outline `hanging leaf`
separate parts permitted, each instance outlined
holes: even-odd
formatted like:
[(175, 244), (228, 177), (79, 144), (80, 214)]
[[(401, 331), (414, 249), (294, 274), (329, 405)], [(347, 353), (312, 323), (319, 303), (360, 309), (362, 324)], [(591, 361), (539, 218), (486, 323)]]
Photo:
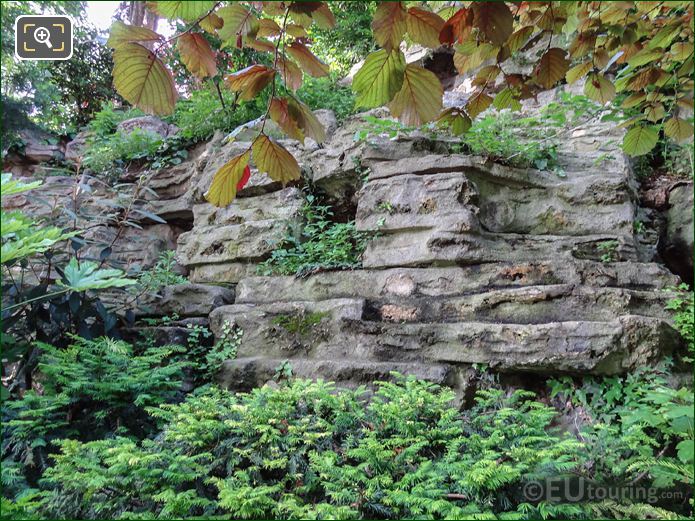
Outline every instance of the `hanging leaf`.
[(506, 88), (499, 92), (495, 97), (493, 102), (493, 106), (498, 110), (509, 109), (516, 111), (521, 109), (521, 104), (516, 98), (511, 88)]
[(328, 75), (329, 71), (329, 66), (321, 61), (302, 43), (295, 41), (286, 47), (287, 52), (293, 59), (297, 61), (304, 72), (316, 78)]
[(288, 151), (262, 133), (254, 141), (252, 146), (254, 162), (258, 167), (259, 171), (267, 173), (272, 180), (285, 184), (293, 180), (299, 179), (301, 174), (299, 166), (295, 159)]
[(308, 35), (304, 27), (296, 24), (287, 24), (285, 28), (286, 33), (293, 37), (298, 38), (307, 38)]
[(568, 70), (565, 76), (566, 80), (568, 84), (573, 84), (583, 77), (591, 71), (593, 67), (592, 61), (586, 61), (588, 62), (581, 63), (575, 66)]
[(150, 29), (142, 27), (128, 25), (116, 20), (111, 27), (109, 37), (106, 43), (107, 46), (114, 49), (124, 44), (138, 42), (153, 42), (162, 41), (163, 37)]
[(279, 25), (273, 20), (268, 18), (264, 18), (259, 20), (259, 29), (257, 35), (259, 37), (273, 37), (281, 35), (281, 29)]
[(211, 34), (217, 35), (217, 30), (224, 26), (224, 22), (216, 13), (211, 13), (201, 20), (199, 24), (202, 29)]
[(693, 54), (694, 47), (692, 42), (676, 42), (671, 46), (670, 50), (671, 58), (676, 61), (683, 61)]
[(185, 1), (163, 1), (149, 2), (154, 12), (168, 19), (181, 19), (185, 21), (192, 21), (199, 18), (212, 9), (215, 5), (215, 1), (200, 1), (196, 0), (192, 1), (189, 0)]
[(403, 83), (403, 77), (406, 65), (403, 53), (399, 50), (387, 51), (383, 49), (370, 54), (361, 68), (355, 75), (352, 86), (357, 94), (356, 105), (360, 107), (371, 108), (381, 106), (389, 102), (401, 88)]
[(234, 73), (230, 74), (224, 79), (231, 91), (240, 93), (240, 99), (246, 101), (253, 99), (258, 93), (272, 81), (276, 71), (265, 66), (256, 64), (252, 65)]
[(470, 98), (466, 105), (467, 112), (471, 118), (475, 118), (481, 113), (485, 111), (492, 103), (492, 98), (483, 92), (480, 91)]
[(404, 124), (410, 126), (419, 126), (436, 118), (441, 112), (443, 91), (441, 83), (434, 73), (422, 67), (412, 64), (406, 66), (401, 89), (394, 97), (389, 106), (392, 115), (396, 117)]
[(653, 50), (648, 48), (645, 48), (637, 53), (627, 60), (628, 66), (635, 68), (652, 62), (657, 61), (664, 57), (664, 51), (661, 49), (657, 49)]
[(456, 42), (462, 42), (471, 34), (473, 19), (473, 12), (466, 8), (461, 8), (447, 20), (440, 31), (439, 38), (440, 43), (448, 45), (452, 45)]
[(302, 131), (304, 132), (305, 136), (313, 139), (318, 143), (322, 143), (326, 138), (326, 133), (324, 128), (309, 107), (300, 101), (294, 98), (289, 98), (288, 102), (289, 112), (295, 120)]
[(681, 143), (685, 141), (693, 135), (693, 125), (683, 119), (676, 117), (671, 117), (664, 125), (664, 134), (678, 143)]
[(507, 43), (509, 49), (511, 53), (515, 52), (525, 45), (531, 35), (534, 31), (534, 28), (531, 26), (525, 26), (513, 33), (510, 37)]
[(296, 120), (290, 112), (287, 98), (273, 98), (270, 103), (269, 110), (269, 114), (272, 120), (291, 138), (304, 143), (304, 132), (300, 129)]
[(440, 16), (430, 11), (415, 7), (410, 7), (408, 11), (406, 22), (407, 27), (407, 31), (413, 41), (425, 47), (436, 48), (440, 46), (439, 35), (445, 22)]
[(593, 73), (587, 77), (584, 88), (584, 94), (592, 100), (602, 104), (608, 103), (610, 101), (615, 97), (616, 91), (615, 87), (603, 74)]
[(277, 68), (284, 84), (289, 89), (295, 91), (302, 86), (302, 73), (300, 68), (292, 61), (282, 56), (278, 56), (277, 63)]
[(514, 19), (512, 14), (505, 2), (474, 2), (470, 5), (474, 15), (473, 23), (491, 43), (497, 46), (503, 45), (512, 33)]
[(665, 115), (665, 110), (663, 104), (659, 103), (655, 103), (647, 106), (644, 111), (647, 120), (653, 122), (657, 122), (661, 120)]
[(288, 10), (292, 13), (310, 14), (314, 12), (320, 8), (322, 2), (310, 1), (293, 1), (289, 3)]
[(326, 2), (322, 2), (319, 8), (312, 12), (311, 16), (319, 28), (326, 30), (334, 28), (336, 24), (335, 18), (331, 10)]
[(647, 96), (645, 93), (633, 93), (624, 100), (621, 105), (622, 108), (631, 108), (637, 106), (645, 100)]
[(449, 108), (441, 114), (437, 121), (440, 125), (449, 127), (452, 133), (458, 136), (464, 134), (471, 128), (472, 124), (471, 120), (465, 112), (458, 108)]
[(234, 42), (237, 47), (241, 47), (241, 38), (251, 32), (254, 26), (258, 22), (255, 16), (248, 10), (239, 4), (237, 3), (219, 9), (216, 14), (222, 19), (224, 23), (223, 27), (218, 30), (219, 38), (224, 42)]
[(205, 196), (208, 201), (215, 206), (220, 207), (224, 207), (230, 204), (234, 199), (238, 191), (243, 187), (250, 176), (250, 170), (249, 166), (250, 152), (248, 151), (234, 157), (224, 165), (216, 172), (209, 189)]
[(407, 29), (406, 18), (406, 12), (403, 8), (400, 1), (394, 2), (379, 2), (372, 21), (371, 26), (376, 42), (387, 51), (399, 48), (403, 36)]
[(638, 156), (646, 154), (654, 148), (658, 140), (659, 134), (657, 128), (652, 126), (636, 126), (629, 130), (623, 139), (623, 149), (629, 156)]
[(211, 77), (217, 75), (217, 70), (215, 56), (206, 39), (199, 33), (187, 33), (181, 35), (177, 41), (177, 47), (180, 53), (181, 59), (191, 73), (200, 78)]
[(172, 75), (164, 65), (151, 51), (137, 43), (129, 43), (118, 46), (113, 55), (114, 63), (113, 76), (115, 89), (128, 102), (146, 112), (161, 115), (172, 114), (177, 97), (177, 94)]
[(274, 53), (276, 48), (274, 44), (266, 40), (251, 38), (247, 37), (244, 43), (244, 46), (253, 49), (257, 51), (262, 52)]
[(566, 53), (563, 49), (557, 48), (549, 48), (541, 58), (536, 68), (534, 76), (537, 83), (545, 88), (551, 88), (560, 80), (564, 78), (569, 68), (569, 62), (566, 58)]
[(473, 85), (480, 86), (489, 84), (494, 82), (497, 77), (501, 71), (500, 67), (496, 65), (491, 65), (482, 68), (479, 70), (472, 82)]

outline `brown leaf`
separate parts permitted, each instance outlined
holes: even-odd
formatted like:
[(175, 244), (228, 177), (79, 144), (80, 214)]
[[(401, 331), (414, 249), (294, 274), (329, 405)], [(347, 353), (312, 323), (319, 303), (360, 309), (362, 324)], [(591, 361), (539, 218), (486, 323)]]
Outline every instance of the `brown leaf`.
[(281, 31), (280, 26), (273, 20), (268, 18), (264, 18), (259, 20), (259, 29), (257, 35), (259, 37), (272, 37), (280, 35)]
[(550, 88), (555, 85), (558, 81), (564, 78), (569, 68), (569, 62), (566, 58), (566, 53), (563, 49), (557, 48), (550, 48), (541, 58), (536, 68), (534, 76), (537, 83), (545, 88)]
[(336, 21), (334, 16), (330, 8), (326, 2), (321, 2), (321, 6), (319, 8), (312, 12), (311, 16), (319, 28), (326, 30), (331, 29), (335, 27)]
[(295, 91), (301, 87), (302, 83), (302, 73), (300, 68), (292, 61), (282, 56), (278, 56), (277, 67), (283, 82), (288, 89)]
[(380, 46), (388, 51), (399, 47), (407, 28), (406, 19), (406, 12), (403, 8), (400, 1), (395, 2), (380, 2), (374, 14), (371, 26), (374, 34), (374, 38)]
[(269, 114), (271, 118), (290, 138), (295, 139), (303, 143), (304, 141), (304, 132), (300, 129), (296, 120), (290, 112), (287, 98), (273, 98), (270, 103), (269, 110)]
[(439, 36), (439, 40), (441, 44), (453, 45), (456, 41), (461, 42), (469, 36), (472, 30), (473, 14), (471, 10), (465, 8), (461, 8), (446, 21), (441, 30)]
[(191, 73), (200, 78), (211, 77), (217, 75), (217, 70), (215, 56), (207, 41), (201, 33), (185, 33), (178, 38), (177, 45), (181, 59)]
[(228, 75), (225, 79), (226, 83), (232, 91), (240, 93), (240, 99), (246, 101), (253, 99), (260, 91), (272, 81), (276, 71), (263, 65), (252, 65), (234, 73)]
[(275, 49), (275, 45), (272, 43), (264, 39), (247, 38), (244, 43), (244, 46), (251, 48), (257, 51), (262, 52), (274, 53)]
[(284, 148), (262, 133), (254, 141), (252, 147), (254, 161), (260, 171), (268, 174), (272, 180), (282, 182), (283, 185), (289, 182), (300, 178), (301, 172), (298, 164), (294, 157)]
[(323, 126), (316, 117), (309, 107), (300, 101), (294, 98), (290, 98), (288, 101), (288, 105), (290, 113), (304, 133), (305, 136), (313, 139), (318, 143), (322, 143), (326, 138), (325, 130)]
[(329, 71), (329, 66), (321, 61), (302, 43), (295, 41), (286, 47), (287, 53), (298, 62), (303, 71), (314, 77), (320, 77), (328, 75)]
[(422, 67), (412, 64), (406, 66), (401, 89), (394, 97), (389, 106), (391, 113), (407, 126), (419, 126), (438, 117), (442, 106), (443, 89), (441, 83), (434, 73)]
[(440, 47), (439, 34), (445, 22), (440, 16), (430, 11), (415, 7), (411, 7), (408, 11), (406, 22), (408, 34), (414, 42), (426, 47), (435, 48)]
[(512, 33), (514, 19), (512, 14), (505, 2), (488, 2), (475, 2), (470, 5), (474, 15), (473, 24), (484, 34), (488, 41), (495, 45), (500, 46), (504, 44)]
[(475, 118), (478, 115), (483, 112), (492, 104), (493, 100), (490, 96), (481, 91), (478, 92), (467, 101), (466, 108), (467, 112), (471, 118)]

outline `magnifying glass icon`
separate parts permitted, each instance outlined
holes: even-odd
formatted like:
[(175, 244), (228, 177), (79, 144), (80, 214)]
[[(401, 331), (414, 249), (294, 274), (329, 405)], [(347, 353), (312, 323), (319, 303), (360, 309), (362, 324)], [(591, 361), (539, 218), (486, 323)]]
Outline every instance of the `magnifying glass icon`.
[(34, 32), (34, 37), (37, 42), (44, 44), (50, 49), (52, 48), (50, 41), (50, 32), (47, 28), (43, 27), (38, 27)]

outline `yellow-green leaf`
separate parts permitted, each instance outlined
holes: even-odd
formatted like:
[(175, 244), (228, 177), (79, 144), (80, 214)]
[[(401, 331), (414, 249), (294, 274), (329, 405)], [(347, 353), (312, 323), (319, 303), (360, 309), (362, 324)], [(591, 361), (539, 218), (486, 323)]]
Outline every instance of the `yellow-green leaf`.
[(151, 2), (154, 12), (168, 19), (181, 19), (187, 21), (191, 21), (199, 18), (209, 11), (214, 7), (215, 2), (206, 0), (202, 1), (195, 0), (193, 1), (189, 0), (183, 1), (161, 1)]
[(564, 78), (569, 68), (569, 62), (566, 58), (566, 51), (559, 48), (549, 48), (541, 58), (535, 71), (535, 79), (538, 84), (546, 88), (550, 88), (555, 85), (558, 81)]
[(505, 88), (496, 95), (493, 102), (493, 106), (498, 110), (509, 109), (516, 111), (521, 109), (521, 105), (514, 95), (513, 91), (509, 88)]
[(236, 2), (235, 4), (220, 8), (216, 13), (225, 23), (218, 31), (220, 39), (224, 42), (232, 42), (239, 47), (240, 40), (246, 35), (249, 34), (258, 22), (255, 16), (248, 10)]
[(693, 54), (693, 42), (676, 42), (671, 46), (670, 51), (671, 56), (673, 60), (677, 61), (681, 61), (685, 60)]
[(665, 115), (665, 111), (664, 107), (662, 103), (655, 103), (647, 106), (644, 111), (647, 120), (653, 122), (657, 122), (661, 120)]
[(281, 29), (279, 25), (273, 20), (268, 18), (264, 18), (259, 20), (259, 30), (257, 34), (258, 37), (273, 37), (277, 36), (281, 34)]
[(622, 102), (621, 107), (624, 108), (631, 108), (636, 106), (643, 102), (647, 97), (646, 93), (638, 92), (639, 93), (634, 93), (629, 96)]
[(217, 30), (221, 28), (224, 24), (224, 21), (218, 16), (213, 12), (202, 19), (199, 24), (202, 29), (211, 34), (217, 35)]
[(442, 28), (445, 22), (440, 16), (432, 12), (416, 7), (412, 7), (408, 9), (407, 20), (407, 31), (413, 41), (425, 47), (436, 48), (440, 46), (439, 35)]
[(406, 19), (406, 12), (403, 8), (400, 1), (395, 2), (379, 2), (376, 10), (374, 14), (371, 26), (373, 31), (374, 38), (380, 46), (388, 51), (399, 48), (400, 43), (407, 28)]
[(319, 8), (312, 12), (311, 16), (319, 28), (327, 30), (335, 27), (336, 21), (334, 16), (327, 3), (322, 2)]
[(692, 136), (693, 136), (693, 125), (683, 119), (676, 117), (671, 117), (664, 125), (664, 134), (668, 137), (679, 143), (683, 142)]
[(635, 68), (660, 59), (664, 56), (664, 52), (660, 49), (653, 50), (648, 48), (645, 48), (637, 53), (627, 60), (628, 66)]
[(591, 61), (586, 61), (588, 62), (581, 63), (575, 66), (568, 70), (565, 77), (568, 84), (572, 84), (579, 80), (591, 71), (593, 67)]
[(252, 65), (234, 73), (230, 74), (225, 78), (225, 82), (232, 91), (240, 93), (240, 99), (247, 101), (252, 99), (266, 86), (272, 81), (276, 71), (263, 65)]
[(518, 51), (522, 47), (523, 47), (531, 35), (534, 31), (534, 28), (531, 26), (525, 26), (514, 32), (510, 37), (507, 44), (511, 53)]
[(615, 87), (603, 74), (593, 73), (587, 77), (584, 88), (584, 94), (592, 100), (602, 104), (608, 103), (610, 101), (615, 97), (616, 91)]
[(172, 75), (160, 60), (148, 49), (137, 43), (128, 43), (119, 46), (113, 53), (114, 65), (113, 74), (115, 90), (131, 104), (146, 112), (161, 115), (172, 114), (177, 96)]
[(464, 111), (458, 108), (449, 108), (443, 112), (437, 120), (440, 126), (445, 126), (449, 127), (454, 135), (462, 135), (470, 129), (472, 125), (471, 119), (468, 116)]
[(629, 156), (638, 156), (646, 154), (654, 148), (658, 140), (659, 133), (655, 126), (635, 126), (626, 133), (623, 142), (623, 149)]
[(181, 59), (191, 73), (200, 78), (211, 77), (217, 75), (217, 70), (215, 56), (206, 39), (199, 33), (187, 33), (181, 35), (177, 41), (177, 45)]
[(297, 41), (293, 41), (286, 49), (287, 53), (298, 62), (303, 71), (314, 77), (320, 77), (328, 75), (329, 71), (329, 66), (321, 61), (303, 44)]
[(486, 110), (492, 103), (492, 98), (483, 92), (481, 91), (471, 97), (467, 103), (466, 108), (467, 112), (471, 118), (475, 118), (478, 115)]
[(254, 161), (260, 171), (268, 174), (272, 180), (281, 182), (285, 184), (290, 181), (299, 179), (301, 174), (299, 166), (294, 157), (284, 148), (262, 133), (254, 141), (252, 147)]
[(406, 65), (403, 53), (398, 49), (387, 51), (383, 49), (369, 54), (364, 64), (356, 74), (351, 85), (357, 94), (356, 105), (360, 107), (371, 108), (381, 106), (389, 102), (402, 87), (404, 73)]
[(245, 171), (248, 167), (250, 152), (246, 152), (234, 157), (219, 169), (216, 173), (209, 189), (205, 197), (212, 204), (218, 207), (223, 207), (229, 205), (236, 196), (238, 186), (244, 175)]
[(115, 49), (121, 45), (129, 43), (140, 42), (151, 42), (160, 41), (164, 38), (155, 32), (147, 28), (129, 25), (119, 21), (115, 21), (110, 28), (110, 33), (107, 42), (107, 46)]
[(409, 64), (405, 69), (402, 86), (389, 105), (391, 113), (407, 126), (419, 126), (434, 119), (438, 116), (442, 106), (443, 89), (441, 83), (434, 73), (420, 66)]

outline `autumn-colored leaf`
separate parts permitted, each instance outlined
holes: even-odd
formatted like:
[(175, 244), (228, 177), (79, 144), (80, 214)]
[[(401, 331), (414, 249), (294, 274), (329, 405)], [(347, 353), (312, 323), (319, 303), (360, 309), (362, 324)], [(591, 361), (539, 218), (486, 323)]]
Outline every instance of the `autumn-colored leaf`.
[(271, 118), (290, 138), (295, 139), (303, 143), (304, 141), (304, 134), (297, 122), (290, 112), (287, 98), (273, 98), (270, 103), (269, 110), (269, 114)]
[(569, 68), (569, 62), (566, 58), (566, 51), (559, 48), (550, 48), (542, 56), (535, 70), (535, 79), (537, 83), (545, 88), (550, 88), (555, 85), (558, 81), (564, 78)]
[(410, 64), (405, 68), (402, 86), (389, 105), (392, 115), (396, 117), (404, 124), (410, 126), (419, 126), (436, 118), (441, 112), (443, 91), (441, 83), (434, 73), (420, 66)]
[(629, 130), (623, 139), (623, 149), (629, 156), (638, 156), (646, 154), (654, 148), (658, 140), (659, 134), (655, 126), (636, 126)]
[(568, 84), (572, 84), (576, 82), (587, 74), (592, 70), (593, 66), (590, 60), (576, 65), (567, 71), (565, 77)]
[(294, 157), (284, 148), (262, 133), (254, 141), (252, 147), (254, 161), (260, 171), (268, 174), (271, 179), (285, 184), (289, 182), (300, 178), (301, 172), (298, 164)]
[[(633, 91), (641, 90), (648, 86), (656, 83), (660, 76), (660, 69), (654, 68), (647, 68), (632, 76), (633, 77), (626, 76), (626, 78), (630, 78), (626, 82), (626, 88)], [(624, 85), (621, 81), (621, 87)]]
[(472, 82), (473, 85), (480, 86), (489, 84), (494, 82), (497, 77), (501, 71), (500, 67), (496, 65), (491, 65), (482, 68), (479, 70)]
[(408, 11), (406, 22), (407, 27), (407, 31), (413, 41), (425, 47), (436, 48), (440, 46), (439, 37), (440, 32), (445, 22), (440, 16), (432, 12), (416, 7), (410, 7)]
[(234, 157), (219, 169), (215, 174), (209, 189), (205, 196), (208, 201), (215, 206), (220, 207), (224, 207), (230, 204), (236, 196), (237, 192), (246, 184), (250, 175), (249, 161), (251, 152), (247, 151)]
[(146, 112), (161, 115), (172, 114), (177, 96), (172, 75), (162, 62), (148, 49), (137, 43), (120, 44), (113, 53), (114, 65), (113, 74), (114, 86), (119, 94), (130, 103)]
[(683, 119), (676, 117), (671, 117), (664, 125), (664, 134), (678, 143), (681, 143), (685, 141), (693, 135), (693, 125)]
[(224, 21), (215, 13), (211, 13), (202, 19), (199, 24), (202, 29), (211, 34), (216, 35), (218, 30), (224, 25)]
[(621, 105), (622, 108), (631, 108), (636, 106), (642, 103), (647, 97), (645, 93), (638, 92), (640, 93), (634, 93), (624, 99)]
[(535, 29), (531, 26), (525, 26), (518, 30), (513, 33), (509, 38), (507, 44), (511, 53), (518, 51), (522, 47), (523, 47), (528, 40), (528, 39), (533, 33)]
[(485, 111), (492, 103), (492, 98), (483, 92), (479, 91), (468, 100), (466, 107), (467, 112), (471, 118), (475, 118), (481, 113)]
[(234, 92), (239, 92), (241, 100), (247, 101), (252, 99), (266, 86), (272, 81), (276, 71), (263, 65), (252, 65), (234, 73), (228, 75), (225, 80), (230, 89)]
[(277, 64), (277, 68), (284, 84), (289, 89), (295, 91), (301, 87), (302, 83), (302, 73), (300, 68), (292, 61), (282, 56), (278, 56)]
[(211, 77), (217, 75), (217, 70), (215, 56), (208, 43), (202, 34), (198, 33), (185, 33), (180, 36), (177, 41), (177, 47), (180, 53), (181, 59), (191, 73), (200, 78)]
[(281, 34), (281, 29), (279, 25), (273, 20), (268, 18), (263, 18), (259, 20), (259, 29), (257, 35), (259, 38), (272, 37), (277, 36)]
[(285, 29), (286, 33), (295, 38), (307, 38), (308, 36), (306, 29), (302, 26), (295, 24), (286, 24)]
[(495, 97), (493, 102), (493, 106), (498, 110), (509, 109), (516, 111), (521, 109), (521, 104), (516, 98), (512, 89), (506, 88), (499, 92)]
[(657, 49), (653, 50), (648, 48), (645, 48), (638, 52), (633, 56), (627, 60), (628, 66), (635, 68), (660, 59), (664, 57), (664, 53), (662, 49)]
[(381, 106), (389, 102), (401, 88), (403, 83), (403, 77), (406, 65), (403, 53), (397, 49), (390, 51), (382, 49), (368, 55), (364, 64), (355, 75), (352, 85), (357, 94), (356, 105), (360, 107), (371, 108)]
[(692, 42), (675, 42), (671, 47), (669, 51), (672, 59), (676, 61), (684, 61), (693, 54), (694, 47)]
[(596, 42), (596, 35), (593, 33), (579, 33), (569, 46), (569, 54), (574, 58), (579, 58), (585, 56), (594, 49)]
[(164, 38), (155, 32), (145, 27), (131, 26), (119, 21), (115, 21), (110, 28), (110, 33), (107, 42), (107, 46), (115, 49), (121, 45), (129, 43), (140, 42), (151, 42), (160, 41)]
[(474, 17), (473, 23), (492, 44), (499, 46), (504, 44), (512, 33), (514, 17), (505, 2), (495, 2), (487, 1), (485, 2), (473, 2), (470, 7), (473, 11)]
[(588, 75), (584, 87), (584, 94), (592, 100), (602, 104), (608, 103), (610, 101), (615, 97), (616, 91), (615, 87), (611, 81), (607, 79), (603, 74), (593, 73)]
[(473, 41), (473, 51), (468, 54), (459, 52), (459, 49), (464, 50), (464, 46), (456, 46), (456, 51), (453, 58), (454, 64), (459, 74), (464, 74), (473, 69), (479, 66), (485, 61), (494, 57), (496, 53), (496, 48), (488, 43), (483, 43), (477, 46), (476, 47)]
[(329, 66), (321, 61), (302, 43), (295, 41), (286, 47), (287, 52), (293, 59), (297, 61), (304, 72), (314, 77), (320, 77), (328, 75), (329, 71)]
[(445, 126), (449, 127), (452, 133), (458, 136), (463, 134), (471, 128), (472, 124), (471, 120), (465, 112), (458, 108), (450, 108), (441, 113), (437, 121), (440, 126)]
[(400, 1), (394, 2), (380, 2), (374, 14), (371, 26), (374, 34), (374, 38), (381, 47), (387, 50), (398, 48), (405, 32), (407, 28), (406, 19), (406, 12), (403, 8)]
[(263, 13), (272, 16), (280, 16), (284, 14), (286, 7), (286, 2), (282, 1), (261, 1), (262, 9)]
[(238, 48), (239, 37), (243, 37), (251, 32), (254, 25), (259, 23), (254, 15), (248, 10), (239, 4), (235, 3), (221, 8), (215, 13), (224, 21), (223, 27), (218, 30), (219, 37), (224, 42), (235, 42)]
[(295, 120), (305, 136), (313, 139), (318, 143), (322, 143), (326, 138), (326, 133), (324, 128), (309, 107), (300, 101), (294, 98), (289, 98), (288, 103), (289, 112)]
[(319, 8), (312, 12), (311, 16), (319, 28), (326, 30), (331, 29), (335, 27), (336, 21), (334, 16), (331, 10), (326, 2), (321, 2)]
[(644, 111), (647, 120), (653, 122), (657, 122), (661, 120), (665, 115), (665, 110), (663, 104), (659, 103), (655, 103), (647, 106)]
[(251, 48), (257, 51), (262, 52), (274, 53), (275, 49), (276, 49), (275, 45), (267, 40), (263, 39), (249, 38), (247, 37), (244, 43), (245, 47)]
[(439, 36), (440, 43), (449, 45), (453, 45), (456, 41), (461, 42), (469, 36), (472, 30), (473, 16), (473, 12), (466, 8), (462, 8), (457, 11), (446, 21), (441, 30)]
[(187, 21), (191, 21), (200, 17), (212, 9), (216, 5), (214, 1), (205, 0), (201, 1), (195, 0), (181, 0), (177, 1), (162, 1), (150, 2), (149, 4), (154, 12), (168, 19), (181, 19)]
[(312, 1), (294, 1), (290, 2), (288, 6), (288, 10), (292, 13), (311, 14), (317, 10), (321, 7), (322, 2)]

